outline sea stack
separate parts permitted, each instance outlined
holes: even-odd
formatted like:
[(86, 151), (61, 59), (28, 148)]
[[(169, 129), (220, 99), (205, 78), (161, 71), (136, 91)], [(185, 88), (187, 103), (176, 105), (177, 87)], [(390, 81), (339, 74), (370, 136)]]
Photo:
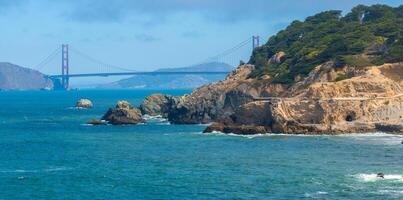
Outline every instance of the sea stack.
[(124, 125), (133, 124), (144, 123), (145, 121), (142, 117), (141, 111), (139, 109), (135, 108), (127, 101), (118, 101), (116, 107), (114, 108), (110, 108), (107, 112), (102, 118), (102, 120), (104, 120), (111, 124), (116, 125)]
[(76, 104), (76, 108), (87, 108), (85, 109), (91, 108), (93, 107), (93, 103), (88, 99), (81, 99), (77, 101)]

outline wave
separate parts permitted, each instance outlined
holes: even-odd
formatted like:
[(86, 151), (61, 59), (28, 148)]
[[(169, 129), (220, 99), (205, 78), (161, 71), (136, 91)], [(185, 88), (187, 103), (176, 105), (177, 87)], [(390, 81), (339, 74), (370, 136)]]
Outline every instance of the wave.
[(48, 172), (64, 171), (68, 171), (73, 169), (74, 168), (66, 167), (56, 167), (52, 168), (43, 169), (35, 170), (20, 169), (10, 170), (1, 170), (0, 173), (31, 173)]
[(386, 133), (382, 132), (374, 132), (372, 133), (356, 133), (348, 134), (336, 135), (334, 136), (347, 137), (386, 137), (384, 136), (391, 137), (389, 136), (395, 137), (399, 137), (403, 138), (403, 135), (399, 135)]
[(168, 120), (160, 115), (153, 116), (149, 115), (143, 115), (143, 117), (142, 118), (148, 122), (168, 122)]
[(88, 110), (88, 108), (80, 107), (68, 107), (65, 109), (70, 110)]
[(385, 189), (380, 189), (382, 190), (378, 190), (377, 193), (382, 195), (386, 195), (385, 194), (398, 197), (403, 196), (403, 190), (386, 189)]
[(313, 193), (308, 193), (308, 192), (303, 195), (307, 198), (318, 198), (323, 195), (327, 195), (328, 193), (329, 192), (322, 191), (318, 191)]
[(210, 133), (204, 133), (202, 134), (211, 135), (230, 136), (243, 137), (247, 138), (264, 137), (274, 137), (279, 136), (298, 137), (329, 137), (338, 136), (336, 135), (318, 135), (300, 134), (295, 134), (277, 133), (263, 133), (246, 135), (246, 134), (225, 133), (224, 133), (220, 131), (214, 131)]
[(276, 133), (263, 133), (247, 135), (245, 134), (225, 133), (224, 133), (220, 131), (214, 131), (210, 133), (204, 133), (202, 134), (211, 135), (234, 136), (250, 138), (260, 137), (275, 136), (279, 136), (300, 137), (344, 137), (363, 138), (374, 137), (372, 138), (386, 137), (392, 139), (394, 144), (401, 144), (401, 140), (398, 139), (402, 138), (403, 140), (403, 135), (397, 135), (378, 132), (374, 133), (356, 133), (350, 134), (336, 135), (324, 134), (318, 135), (300, 134), (296, 134)]
[(290, 135), (288, 134), (280, 134), (268, 133), (256, 134), (246, 135), (231, 133), (225, 133), (218, 131), (214, 131), (210, 133), (198, 133), (200, 134), (209, 135), (224, 136), (241, 137), (247, 138), (250, 139), (258, 137), (279, 136), (286, 135)]
[(167, 121), (168, 122), (162, 122), (156, 124), (158, 125), (171, 125), (171, 123)]
[(147, 114), (145, 115), (143, 115), (143, 119), (147, 120), (152, 119), (157, 119), (164, 118), (160, 115), (152, 116)]
[(368, 182), (383, 181), (387, 180), (388, 181), (394, 181), (403, 182), (403, 175), (397, 174), (386, 174), (385, 173), (384, 178), (378, 177), (377, 174), (374, 173), (370, 174), (358, 174), (354, 176), (359, 180), (363, 182)]

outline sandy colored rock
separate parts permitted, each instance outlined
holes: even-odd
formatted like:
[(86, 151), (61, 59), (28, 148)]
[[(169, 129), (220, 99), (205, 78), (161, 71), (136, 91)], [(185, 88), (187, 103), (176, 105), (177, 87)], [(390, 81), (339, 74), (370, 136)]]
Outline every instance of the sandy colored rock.
[[(280, 98), (269, 98), (251, 102), (245, 104), (236, 109), (231, 118), (232, 122), (225, 121), (221, 126), (216, 124), (206, 130), (211, 131), (221, 131), (228, 127), (244, 125), (264, 126), (268, 130), (277, 133), (310, 134), (341, 134), (367, 132), (381, 131), (392, 132), (401, 132), (401, 126), (403, 119), (403, 92), (401, 84), (403, 65), (398, 63), (398, 64), (369, 67), (362, 71), (355, 72), (355, 76), (342, 81), (327, 81), (322, 79), (324, 73), (323, 69), (315, 70), (304, 80), (305, 83), (298, 85), (299, 90), (293, 90), (295, 96)], [(300, 86), (308, 82), (308, 78), (310, 83), (304, 88)], [(392, 71), (397, 73), (390, 73)]]
[(278, 64), (282, 62), (283, 62), (284, 58), (285, 54), (286, 56), (285, 52), (281, 51), (279, 52), (274, 55), (268, 60), (268, 64)]
[(93, 103), (88, 99), (81, 99), (76, 102), (76, 107), (79, 108), (91, 108), (93, 107)]
[[(216, 122), (205, 131), (215, 131), (230, 132), (240, 134), (249, 134), (263, 131), (277, 133), (310, 134), (341, 134), (379, 131), (377, 124), (398, 124), (402, 122), (403, 110), (403, 63), (398, 63), (358, 68), (347, 66), (335, 68), (332, 61), (316, 66), (306, 77), (300, 77), (292, 85), (276, 84), (272, 83), (269, 78), (250, 78), (249, 74), (254, 70), (254, 65), (244, 65), (239, 67), (227, 76), (225, 80), (198, 88), (190, 94), (179, 97), (172, 98), (168, 101), (156, 100), (159, 106), (152, 106), (156, 111), (161, 112), (173, 123), (187, 123), (191, 124)], [(165, 99), (161, 95), (149, 99)]]

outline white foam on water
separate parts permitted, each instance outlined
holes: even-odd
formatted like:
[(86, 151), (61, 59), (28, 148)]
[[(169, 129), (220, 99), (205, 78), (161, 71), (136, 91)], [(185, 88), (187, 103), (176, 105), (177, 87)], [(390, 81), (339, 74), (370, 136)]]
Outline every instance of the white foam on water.
[(225, 133), (218, 131), (214, 131), (210, 133), (200, 133), (206, 135), (228, 136), (237, 137), (241, 137), (250, 139), (260, 137), (274, 137), (278, 136), (291, 137), (348, 137), (360, 142), (364, 142), (368, 144), (381, 145), (400, 145), (403, 147), (402, 143), (403, 139), (403, 135), (398, 135), (382, 133), (383, 132), (371, 133), (358, 133), (338, 135), (328, 135), (324, 134), (320, 135), (298, 134), (273, 133), (262, 133), (258, 134), (246, 135), (230, 133)]
[(162, 117), (161, 115), (153, 116), (147, 115), (143, 115), (143, 116), (142, 118), (147, 121), (152, 121), (163, 122), (167, 121), (167, 119)]
[(403, 147), (402, 143), (403, 139), (403, 135), (397, 135), (384, 133), (379, 132), (375, 133), (368, 133), (358, 134), (344, 135), (340, 137), (349, 137), (355, 140), (356, 141), (363, 142), (368, 144), (379, 145), (400, 145)]
[(55, 168), (51, 168), (36, 170), (29, 170), (23, 169), (7, 170), (1, 170), (0, 173), (34, 173), (43, 172), (47, 172), (64, 171), (71, 170), (74, 168), (66, 167), (53, 167)]
[[(97, 125), (93, 124), (89, 124), (86, 123), (82, 124), (79, 125), (83, 126), (101, 126), (99, 127), (106, 126), (111, 126), (113, 125), (108, 123)], [(139, 124), (143, 124), (145, 123), (141, 123)]]
[(308, 193), (308, 192), (304, 194), (305, 197), (310, 198), (318, 198), (320, 196), (327, 195), (328, 193), (329, 192), (322, 191), (318, 191), (313, 193)]
[(42, 171), (49, 172), (62, 171), (66, 171), (71, 170), (74, 168), (66, 167), (54, 167), (56, 168), (51, 168), (45, 169)]
[(86, 110), (89, 108), (79, 107), (68, 107), (65, 109), (70, 110)]
[(157, 123), (157, 125), (171, 125), (171, 123), (169, 122), (159, 122), (161, 123)]
[(403, 175), (397, 174), (386, 174), (385, 173), (384, 178), (378, 177), (376, 173), (371, 173), (373, 174), (359, 174), (355, 175), (356, 178), (363, 182), (367, 182), (384, 181), (396, 181), (403, 182)]
[(210, 135), (225, 136), (229, 136), (242, 137), (250, 139), (258, 137), (272, 137), (281, 136), (298, 137), (317, 137), (320, 135), (311, 135), (297, 134), (293, 134), (275, 133), (263, 133), (246, 135), (246, 134), (225, 133), (219, 131), (214, 131), (210, 133), (203, 133), (201, 134)]
[(286, 134), (280, 134), (266, 133), (256, 134), (246, 135), (231, 133), (225, 133), (218, 131), (214, 131), (210, 133), (203, 133), (201, 134), (208, 135), (225, 136), (237, 137), (241, 137), (251, 139), (259, 137), (263, 137), (280, 136), (284, 135), (290, 136)]
[(399, 190), (387, 189), (380, 189), (382, 190), (378, 190), (377, 193), (383, 195), (387, 194), (388, 195), (396, 196), (398, 197), (403, 196), (403, 190)]

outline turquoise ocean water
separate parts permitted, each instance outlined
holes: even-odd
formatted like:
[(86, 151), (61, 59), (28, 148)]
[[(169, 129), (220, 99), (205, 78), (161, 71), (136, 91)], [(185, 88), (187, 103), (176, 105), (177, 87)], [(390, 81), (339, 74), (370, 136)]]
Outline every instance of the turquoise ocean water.
[[(84, 91), (52, 92), (48, 91), (28, 92), (0, 92), (0, 199), (208, 199), (403, 199), (403, 152), (402, 137), (382, 134), (342, 136), (296, 136), (272, 135), (240, 136), (217, 134), (202, 134), (205, 125), (172, 125), (160, 120), (153, 120), (143, 125), (131, 126), (88, 126), (83, 124), (88, 120), (99, 117), (118, 100), (124, 99), (138, 105), (147, 94), (161, 92), (177, 95), (183, 94), (190, 91), (119, 91), (89, 90)], [(79, 110), (71, 108), (79, 98), (90, 98), (94, 103), (96, 108), (89, 110)], [(377, 172), (382, 172), (386, 175), (384, 180), (376, 178)]]

